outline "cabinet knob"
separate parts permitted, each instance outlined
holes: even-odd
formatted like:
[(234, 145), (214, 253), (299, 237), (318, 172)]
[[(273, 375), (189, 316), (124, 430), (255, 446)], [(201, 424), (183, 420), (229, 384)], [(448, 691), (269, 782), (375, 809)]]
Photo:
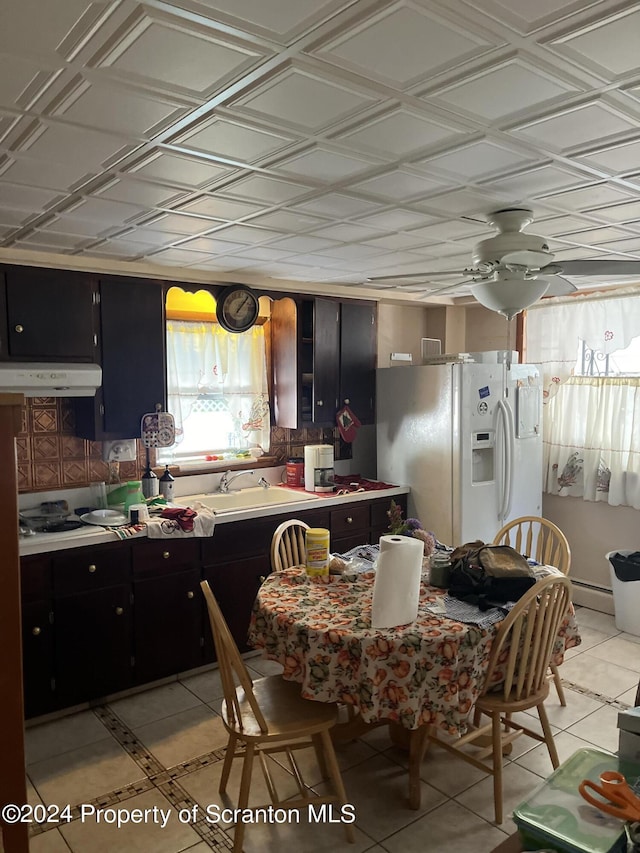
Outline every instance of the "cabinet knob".
[(165, 559), (169, 559), (170, 555), (170, 553), (169, 551), (165, 551), (162, 553), (162, 557)]
[(349, 405), (350, 403), (350, 399), (345, 397), (344, 402), (345, 405)]
[(32, 629), (32, 634), (35, 636), (37, 636), (41, 634), (41, 628), (37, 626)]
[(192, 591), (188, 591), (187, 594), (187, 598), (189, 599), (193, 599), (194, 597), (194, 592)]
[(266, 578), (266, 576), (264, 575), (260, 575), (258, 579), (261, 584), (265, 582)]
[(322, 400), (318, 400), (316, 403), (317, 408), (318, 407), (322, 407), (323, 406), (323, 402)]
[(348, 524), (352, 524), (353, 522), (353, 518), (351, 517), (347, 517), (346, 519), (346, 523)]
[(121, 616), (122, 615), (124, 611), (122, 607), (116, 607), (115, 609), (115, 613), (117, 616)]
[(24, 331), (24, 327), (20, 324), (19, 324), (15, 326), (15, 330), (17, 333), (21, 333)]
[(88, 567), (88, 568), (89, 573), (95, 573), (97, 569), (97, 566), (94, 564), (90, 564)]

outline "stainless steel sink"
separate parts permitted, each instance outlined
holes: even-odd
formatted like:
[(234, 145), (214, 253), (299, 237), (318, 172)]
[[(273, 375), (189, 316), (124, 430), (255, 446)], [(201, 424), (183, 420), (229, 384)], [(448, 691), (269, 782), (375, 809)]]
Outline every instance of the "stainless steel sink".
[(198, 501), (218, 513), (273, 506), (315, 499), (314, 495), (278, 487), (274, 487), (267, 489), (260, 487), (251, 487), (245, 489), (233, 491), (226, 493), (211, 493), (186, 496), (176, 499), (176, 503), (191, 505), (193, 501)]

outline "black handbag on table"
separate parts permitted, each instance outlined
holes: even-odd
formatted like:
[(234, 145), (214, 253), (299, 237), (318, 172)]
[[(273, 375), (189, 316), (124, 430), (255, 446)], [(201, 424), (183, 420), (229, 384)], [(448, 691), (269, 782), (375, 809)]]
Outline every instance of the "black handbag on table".
[(449, 574), (449, 595), (465, 602), (477, 605), (482, 611), (509, 602), (516, 601), (536, 583), (535, 575), (524, 557), (508, 545), (488, 546), (481, 543), (469, 543), (476, 547), (461, 546), (462, 554), (451, 567)]

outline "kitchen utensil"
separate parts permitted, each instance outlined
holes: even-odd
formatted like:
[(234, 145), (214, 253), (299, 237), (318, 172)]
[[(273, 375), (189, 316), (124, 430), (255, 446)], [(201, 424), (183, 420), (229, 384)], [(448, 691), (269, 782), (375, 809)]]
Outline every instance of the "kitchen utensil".
[(42, 502), (39, 507), (25, 509), (19, 512), (20, 519), (29, 527), (36, 531), (46, 531), (65, 520), (70, 515), (67, 500), (60, 500), (58, 501), (52, 501)]
[[(579, 786), (579, 791), (583, 798), (592, 805), (604, 812), (625, 821), (636, 822), (640, 821), (640, 799), (631, 788), (623, 775), (617, 771), (605, 771), (600, 774), (600, 785), (588, 779), (583, 780)], [(592, 796), (591, 791), (595, 792), (599, 798)]]
[(94, 509), (103, 509), (107, 507), (107, 501), (106, 486), (105, 482), (95, 482), (90, 484), (90, 506)]
[(106, 527), (115, 527), (127, 524), (128, 520), (127, 516), (114, 510), (106, 509), (100, 509), (85, 514), (81, 516), (81, 521), (87, 524), (99, 525)]
[[(135, 504), (132, 504), (128, 509), (130, 523), (145, 523), (149, 521), (149, 511), (146, 503), (139, 503)], [(134, 522), (134, 518), (138, 519)]]

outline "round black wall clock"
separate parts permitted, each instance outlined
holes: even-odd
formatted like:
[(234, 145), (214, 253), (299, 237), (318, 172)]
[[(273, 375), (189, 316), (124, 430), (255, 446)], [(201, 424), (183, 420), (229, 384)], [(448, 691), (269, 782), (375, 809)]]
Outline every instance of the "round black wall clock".
[(238, 284), (226, 287), (218, 295), (216, 301), (216, 316), (219, 323), (226, 331), (233, 333), (241, 333), (247, 331), (256, 323), (259, 313), (259, 301), (255, 293), (247, 286)]

